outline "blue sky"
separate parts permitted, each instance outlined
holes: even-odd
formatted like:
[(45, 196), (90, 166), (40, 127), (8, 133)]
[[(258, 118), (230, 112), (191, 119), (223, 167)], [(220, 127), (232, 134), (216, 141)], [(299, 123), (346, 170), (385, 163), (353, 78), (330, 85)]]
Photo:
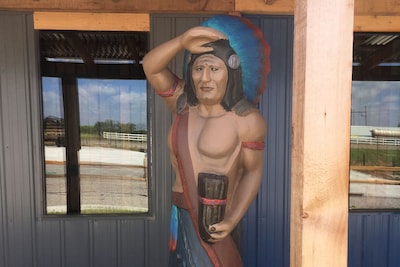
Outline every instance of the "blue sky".
[[(400, 122), (400, 81), (353, 81), (352, 92), (352, 125), (365, 125), (365, 121), (367, 122), (367, 126), (392, 127), (397, 127)], [(364, 112), (367, 116), (362, 118), (363, 113), (354, 113), (356, 112)]]
[[(94, 125), (96, 121), (115, 120), (124, 123), (131, 122), (137, 124), (145, 124), (147, 120), (146, 80), (108, 80), (86, 79), (79, 79), (78, 84), (80, 115), (80, 121), (81, 125)], [(63, 117), (60, 78), (54, 78), (44, 77), (42, 86), (43, 88), (43, 109), (44, 117), (50, 116)]]
[[(109, 119), (118, 121), (122, 123), (131, 122), (137, 124), (145, 124), (147, 120), (146, 80), (111, 80), (79, 79), (78, 83), (80, 103), (80, 115), (81, 125), (94, 125), (95, 122)], [(352, 92), (352, 125), (366, 125), (370, 126), (389, 127), (397, 127), (400, 122), (400, 81), (353, 81)], [(43, 77), (43, 95), (44, 117), (51, 116), (62, 117), (63, 112), (62, 108), (60, 79)], [(366, 113), (366, 117), (362, 116)]]

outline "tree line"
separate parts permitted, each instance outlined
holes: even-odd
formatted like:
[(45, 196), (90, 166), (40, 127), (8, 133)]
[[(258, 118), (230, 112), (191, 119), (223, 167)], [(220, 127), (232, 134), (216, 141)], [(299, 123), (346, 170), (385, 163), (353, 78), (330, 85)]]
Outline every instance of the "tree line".
[(146, 130), (138, 130), (136, 124), (132, 123), (120, 123), (119, 121), (111, 120), (107, 120), (103, 121), (97, 121), (93, 126), (91, 125), (84, 125), (80, 127), (81, 134), (84, 133), (88, 134), (92, 134), (96, 133), (101, 137), (103, 132), (108, 132), (129, 133), (137, 133), (135, 134), (142, 133), (146, 133)]

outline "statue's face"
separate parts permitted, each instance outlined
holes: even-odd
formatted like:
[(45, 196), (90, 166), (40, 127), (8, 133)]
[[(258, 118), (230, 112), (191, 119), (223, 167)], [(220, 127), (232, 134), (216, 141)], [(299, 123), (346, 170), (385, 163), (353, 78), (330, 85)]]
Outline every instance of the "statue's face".
[(209, 105), (220, 104), (225, 94), (226, 89), (228, 80), (228, 71), (226, 66), (224, 62), (219, 58), (213, 55), (209, 54), (205, 54), (197, 58), (194, 62), (192, 66), (192, 77), (193, 81), (196, 91), (196, 96), (199, 102), (199, 103)]

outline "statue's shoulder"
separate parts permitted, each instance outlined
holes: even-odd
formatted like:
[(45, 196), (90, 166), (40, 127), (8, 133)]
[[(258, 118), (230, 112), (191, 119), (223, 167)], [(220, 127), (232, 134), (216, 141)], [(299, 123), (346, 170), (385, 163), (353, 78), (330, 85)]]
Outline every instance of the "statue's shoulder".
[(240, 139), (244, 141), (260, 141), (264, 140), (266, 133), (267, 129), (267, 125), (265, 120), (261, 113), (255, 108), (250, 110), (243, 116), (238, 116), (238, 127), (239, 131)]

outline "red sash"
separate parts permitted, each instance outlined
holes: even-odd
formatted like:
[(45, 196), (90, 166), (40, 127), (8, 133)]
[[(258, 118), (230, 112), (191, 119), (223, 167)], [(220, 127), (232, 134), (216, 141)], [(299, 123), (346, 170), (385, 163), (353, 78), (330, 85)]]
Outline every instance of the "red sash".
[(174, 153), (178, 163), (179, 172), (183, 189), (183, 192), (191, 219), (196, 230), (197, 236), (202, 246), (208, 255), (212, 263), (217, 267), (241, 267), (242, 265), (241, 257), (231, 236), (228, 236), (223, 240), (214, 244), (210, 244), (203, 241), (200, 237), (197, 218), (198, 210), (198, 197), (197, 186), (195, 182), (194, 173), (188, 145), (188, 123), (189, 111), (187, 107), (176, 117), (172, 130), (172, 144)]

